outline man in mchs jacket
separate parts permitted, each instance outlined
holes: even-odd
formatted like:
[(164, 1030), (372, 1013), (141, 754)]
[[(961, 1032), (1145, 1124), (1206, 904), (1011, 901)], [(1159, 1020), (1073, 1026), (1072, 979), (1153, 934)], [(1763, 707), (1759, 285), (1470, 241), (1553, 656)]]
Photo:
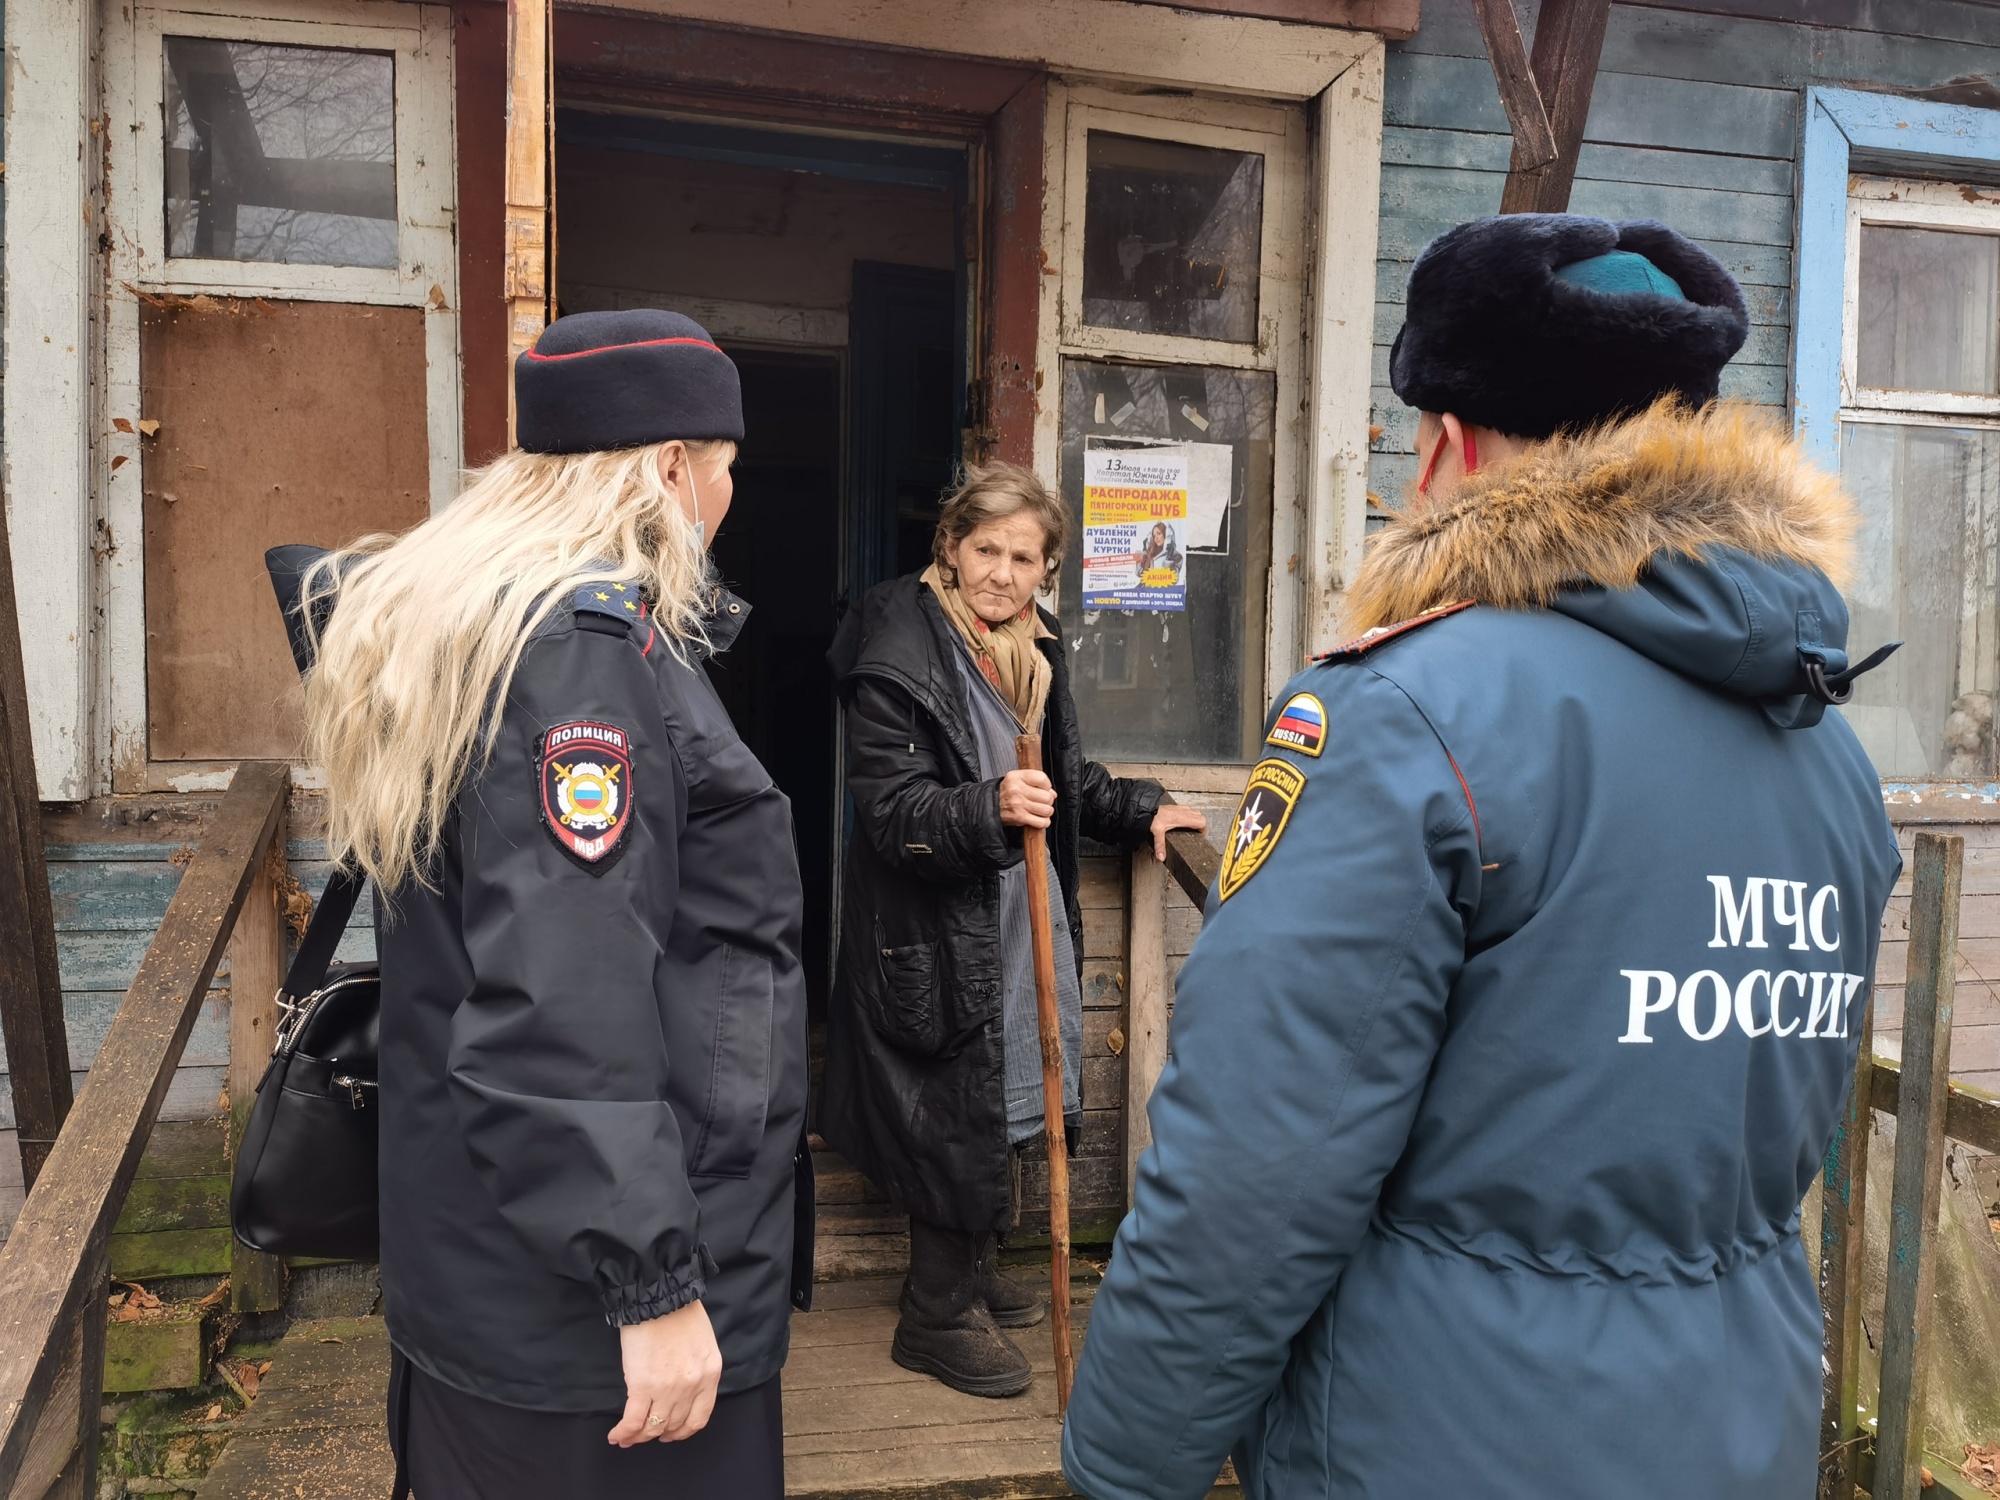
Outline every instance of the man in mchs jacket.
[(1774, 424), (1716, 397), (1719, 372), (1747, 332), (1742, 294), (1715, 259), (1663, 225), (1527, 214), (1464, 224), (1429, 246), (1413, 270), (1391, 378), (1418, 411), (1423, 480), (1377, 542), (1347, 601), (1357, 638), (1299, 674), (1274, 706), (1193, 954), (1179, 977), (1170, 1058), (1150, 1106), (1153, 1138), (1094, 1313), (1063, 1440), (1068, 1480), (1092, 1500), (1194, 1500), (1230, 1454), (1257, 1500), (1446, 1495), (1512, 1500), (1809, 1500), (1815, 1483), (1821, 1323), (1797, 1217), (1852, 1078), (1885, 904), (1901, 864), (1872, 766), (1837, 712), (1852, 678), (1840, 592), (1856, 522), (1850, 504)]

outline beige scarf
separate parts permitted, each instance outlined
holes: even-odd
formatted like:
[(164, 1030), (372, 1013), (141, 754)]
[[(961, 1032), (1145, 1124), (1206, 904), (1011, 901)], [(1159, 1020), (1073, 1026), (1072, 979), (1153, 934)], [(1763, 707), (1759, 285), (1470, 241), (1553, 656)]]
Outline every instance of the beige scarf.
[(1053, 677), (1053, 667), (1036, 642), (1056, 637), (1044, 623), (1033, 602), (1012, 620), (995, 627), (979, 617), (954, 583), (946, 583), (935, 561), (921, 577), (938, 599), (944, 613), (974, 657), (982, 673), (1011, 707), (1025, 732), (1039, 732)]

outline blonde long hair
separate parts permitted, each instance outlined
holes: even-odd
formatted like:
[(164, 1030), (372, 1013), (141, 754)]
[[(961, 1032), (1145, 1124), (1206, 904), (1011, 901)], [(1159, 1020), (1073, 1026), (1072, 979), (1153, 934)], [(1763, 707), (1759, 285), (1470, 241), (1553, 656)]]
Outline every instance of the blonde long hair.
[[(314, 638), (314, 663), (305, 681), (307, 755), (327, 773), (327, 844), (330, 858), (350, 860), (388, 893), (412, 879), (430, 885), (451, 803), (466, 777), (490, 757), (510, 683), (531, 634), (585, 582), (604, 580), (639, 584), (671, 649), (704, 644), (703, 618), (716, 586), (703, 538), (661, 476), (662, 445), (563, 456), (512, 450), (472, 476), (454, 503), (401, 536), (371, 535), (317, 563), (306, 578), (307, 621), (333, 600), (332, 618)], [(689, 467), (707, 470), (730, 442), (687, 442)]]

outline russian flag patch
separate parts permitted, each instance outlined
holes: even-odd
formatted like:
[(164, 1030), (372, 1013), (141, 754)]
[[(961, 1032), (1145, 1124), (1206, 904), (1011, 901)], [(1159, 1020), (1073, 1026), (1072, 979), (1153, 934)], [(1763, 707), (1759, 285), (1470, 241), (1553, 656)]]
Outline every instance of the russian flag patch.
[(1267, 744), (1291, 749), (1308, 756), (1318, 757), (1322, 752), (1325, 730), (1325, 711), (1320, 700), (1311, 693), (1297, 693), (1286, 701), (1266, 739)]

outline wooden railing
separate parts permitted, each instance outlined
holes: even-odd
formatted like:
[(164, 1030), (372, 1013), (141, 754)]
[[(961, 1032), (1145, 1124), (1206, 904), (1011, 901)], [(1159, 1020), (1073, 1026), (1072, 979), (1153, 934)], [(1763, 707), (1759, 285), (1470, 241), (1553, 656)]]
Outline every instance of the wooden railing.
[[(289, 771), (279, 763), (245, 762), (236, 773), (174, 896), (0, 1255), (0, 1495), (9, 1500), (89, 1500), (94, 1497), (108, 1278), (107, 1237), (115, 1223), (195, 1020), (252, 886), (269, 877), (275, 841), (281, 838)], [(254, 1017), (276, 985), (265, 964), (237, 962), (231, 979), (241, 1010)], [(232, 1042), (244, 1032), (232, 1024)]]

